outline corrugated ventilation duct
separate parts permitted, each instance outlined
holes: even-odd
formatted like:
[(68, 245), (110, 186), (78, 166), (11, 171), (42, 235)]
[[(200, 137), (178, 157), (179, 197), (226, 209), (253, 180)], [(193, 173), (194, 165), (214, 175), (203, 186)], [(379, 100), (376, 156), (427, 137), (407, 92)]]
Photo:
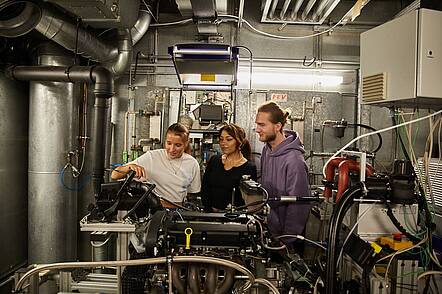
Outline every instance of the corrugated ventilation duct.
[[(11, 37), (16, 37), (27, 33), (34, 28), (50, 40), (73, 52), (75, 51), (75, 47), (77, 35), (77, 24), (74, 20), (67, 18), (65, 14), (54, 7), (46, 3), (41, 3), (37, 6), (34, 2), (28, 1), (14, 1), (8, 0), (0, 4), (0, 36)], [(122, 28), (118, 33), (119, 38), (117, 47), (109, 45), (84, 28), (78, 27), (78, 33), (77, 52), (84, 57), (105, 64), (116, 75), (123, 74), (130, 66), (132, 59), (132, 48), (142, 37), (147, 31), (149, 27), (151, 19), (151, 15), (145, 11), (139, 11), (139, 15), (138, 19), (133, 27), (129, 29)]]

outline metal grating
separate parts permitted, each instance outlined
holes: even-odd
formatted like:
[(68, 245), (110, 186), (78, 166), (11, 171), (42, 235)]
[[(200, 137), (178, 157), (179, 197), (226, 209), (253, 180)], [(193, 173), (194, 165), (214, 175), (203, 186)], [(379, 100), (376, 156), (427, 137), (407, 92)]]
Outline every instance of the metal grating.
[(341, 0), (322, 0), (318, 1), (314, 0), (293, 0), (295, 1), (287, 0), (266, 0), (264, 5), (261, 20), (261, 22), (274, 23), (299, 24), (322, 24), (325, 20), (338, 4)]
[[(320, 25), (326, 23), (331, 14), (342, 1), (340, 0), (262, 0), (262, 11), (261, 22), (266, 23), (298, 24)], [(351, 19), (352, 20), (359, 15), (360, 11), (370, 0), (354, 0), (354, 4), (343, 17), (343, 23)], [(345, 8), (345, 5), (340, 6)]]
[(385, 72), (379, 74), (368, 76), (362, 78), (362, 101), (365, 102), (379, 101), (386, 100), (386, 85), (387, 73)]
[(418, 171), (415, 171), (421, 174), (423, 184), (427, 191), (428, 198), (428, 202), (434, 204), (434, 208), (436, 212), (442, 212), (442, 161), (438, 158), (434, 158), (430, 159), (429, 163), (428, 172), (428, 178), (425, 174), (425, 171), (423, 167), (423, 160), (421, 157), (418, 161)]

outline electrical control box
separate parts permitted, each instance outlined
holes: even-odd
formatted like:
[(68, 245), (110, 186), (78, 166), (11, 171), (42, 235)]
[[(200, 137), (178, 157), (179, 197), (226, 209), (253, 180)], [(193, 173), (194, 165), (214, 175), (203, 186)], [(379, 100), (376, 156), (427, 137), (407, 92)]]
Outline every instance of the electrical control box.
[[(369, 241), (376, 241), (379, 237), (386, 236), (390, 236), (395, 233), (401, 233), (394, 225), (387, 214), (387, 209), (384, 204), (378, 203), (361, 203), (359, 206), (359, 218), (367, 210), (367, 215), (364, 216), (364, 220), (359, 223), (357, 231), (358, 235), (363, 239)], [(419, 230), (418, 221), (418, 204), (409, 205), (395, 204), (390, 204), (393, 214), (402, 226), (409, 231), (415, 232)]]
[(442, 11), (438, 11), (426, 9), (418, 9), (361, 34), (360, 48), (361, 52), (362, 104), (373, 104), (383, 106), (425, 106), (439, 108), (442, 101), (442, 35), (440, 31), (442, 24)]

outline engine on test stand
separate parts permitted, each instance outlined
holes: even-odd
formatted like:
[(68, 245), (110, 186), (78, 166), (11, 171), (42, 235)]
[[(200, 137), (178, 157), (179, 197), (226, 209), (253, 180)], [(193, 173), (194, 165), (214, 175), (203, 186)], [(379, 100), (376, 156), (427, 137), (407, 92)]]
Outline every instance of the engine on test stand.
[[(143, 184), (132, 181), (132, 174), (123, 182), (111, 183), (102, 185), (102, 192), (88, 220), (113, 223), (118, 210), (127, 210), (123, 217), (123, 222), (135, 225), (135, 233), (130, 235), (130, 259), (148, 259), (166, 257), (169, 262), (152, 265), (127, 266), (121, 276), (123, 293), (167, 293), (172, 286), (174, 293), (223, 293), (242, 292), (246, 289), (252, 289), (253, 293), (268, 293), (268, 288), (283, 293), (288, 293), (296, 287), (302, 288), (314, 283), (317, 277), (297, 254), (289, 254), (284, 245), (271, 237), (265, 224), (267, 215), (267, 196), (258, 196), (262, 191), (259, 184), (249, 179), (243, 181), (241, 188), (256, 196), (248, 199), (243, 207), (231, 207), (226, 211), (218, 213), (203, 213), (197, 208), (193, 210), (186, 207), (170, 210), (162, 208), (158, 197), (153, 191), (154, 185)], [(259, 285), (249, 283), (251, 278), (238, 270), (240, 267), (248, 269)], [(194, 257), (194, 262), (174, 262), (181, 257)], [(216, 262), (202, 260), (205, 258), (216, 258)]]

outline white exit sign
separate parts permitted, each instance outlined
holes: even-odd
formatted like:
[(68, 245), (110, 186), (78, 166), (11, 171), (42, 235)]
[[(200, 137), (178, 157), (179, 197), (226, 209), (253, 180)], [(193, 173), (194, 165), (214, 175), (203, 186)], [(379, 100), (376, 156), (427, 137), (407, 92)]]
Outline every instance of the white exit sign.
[(272, 93), (271, 95), (271, 99), (272, 101), (283, 102), (287, 102), (288, 98), (288, 94), (286, 93)]

